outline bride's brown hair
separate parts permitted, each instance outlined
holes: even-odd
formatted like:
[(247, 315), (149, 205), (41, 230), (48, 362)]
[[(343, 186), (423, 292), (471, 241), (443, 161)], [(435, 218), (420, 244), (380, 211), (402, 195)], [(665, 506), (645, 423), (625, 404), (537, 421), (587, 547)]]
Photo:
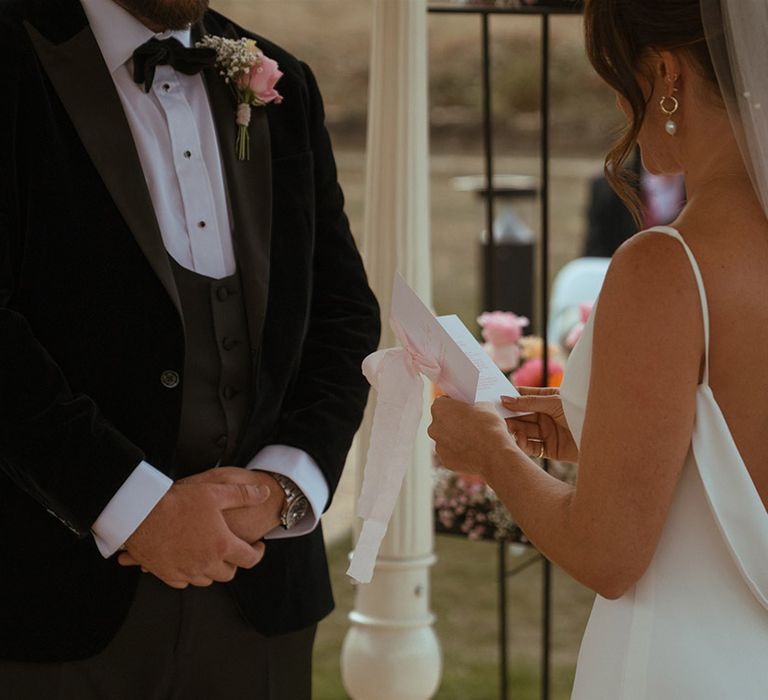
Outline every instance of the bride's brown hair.
[[(640, 203), (633, 177), (623, 166), (634, 150), (648, 107), (654, 96), (646, 97), (637, 76), (648, 66), (644, 61), (652, 50), (684, 50), (703, 77), (717, 90), (717, 79), (705, 38), (699, 0), (587, 0), (585, 8), (585, 34), (587, 54), (592, 65), (598, 74), (627, 101), (630, 108), (630, 117), (618, 141), (606, 156), (605, 165), (606, 178), (634, 215), (636, 222), (640, 223)], [(653, 84), (653, 76), (647, 73), (646, 78)]]

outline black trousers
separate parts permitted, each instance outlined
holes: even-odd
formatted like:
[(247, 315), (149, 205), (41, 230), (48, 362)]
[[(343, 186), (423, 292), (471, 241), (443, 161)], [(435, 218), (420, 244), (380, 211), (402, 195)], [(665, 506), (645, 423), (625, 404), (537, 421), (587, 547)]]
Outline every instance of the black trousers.
[(226, 586), (219, 584), (206, 588), (171, 589), (149, 574), (143, 576), (133, 604), (121, 629), (103, 652), (87, 660), (52, 664), (23, 663), (0, 660), (0, 697), (16, 700), (309, 700), (311, 696), (311, 660), (316, 627), (283, 636), (268, 638), (257, 633), (240, 615)]

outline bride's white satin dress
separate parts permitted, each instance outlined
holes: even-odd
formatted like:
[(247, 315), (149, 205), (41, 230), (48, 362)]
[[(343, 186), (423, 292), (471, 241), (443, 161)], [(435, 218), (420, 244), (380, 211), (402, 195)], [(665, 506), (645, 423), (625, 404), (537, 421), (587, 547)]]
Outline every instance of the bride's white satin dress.
[[(707, 357), (703, 380), (697, 391), (696, 417), (689, 452), (659, 544), (649, 568), (633, 588), (616, 601), (597, 596), (580, 650), (572, 700), (768, 700), (768, 516), (708, 383), (709, 322), (706, 295), (697, 262), (677, 230), (667, 227), (652, 229), (678, 239), (688, 255), (698, 283), (703, 311)], [(590, 376), (593, 329), (591, 320), (569, 360), (561, 393), (567, 420), (578, 445), (582, 431)]]

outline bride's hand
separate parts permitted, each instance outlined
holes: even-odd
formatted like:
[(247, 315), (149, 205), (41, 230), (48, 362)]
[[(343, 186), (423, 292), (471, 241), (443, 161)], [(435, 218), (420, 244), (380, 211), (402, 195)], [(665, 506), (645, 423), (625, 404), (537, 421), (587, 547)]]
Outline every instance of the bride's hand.
[(507, 425), (521, 450), (532, 457), (546, 456), (547, 458), (577, 463), (579, 452), (566, 421), (558, 388), (518, 387), (521, 397), (502, 397), (502, 405), (511, 411), (530, 414), (507, 419)]
[(480, 403), (471, 405), (445, 397), (440, 397), (433, 402), (432, 409), (433, 421), (428, 430), (429, 435), (435, 442), (435, 450), (441, 465), (454, 471), (484, 475), (493, 457), (506, 445), (517, 449), (504, 421), (491, 403)]

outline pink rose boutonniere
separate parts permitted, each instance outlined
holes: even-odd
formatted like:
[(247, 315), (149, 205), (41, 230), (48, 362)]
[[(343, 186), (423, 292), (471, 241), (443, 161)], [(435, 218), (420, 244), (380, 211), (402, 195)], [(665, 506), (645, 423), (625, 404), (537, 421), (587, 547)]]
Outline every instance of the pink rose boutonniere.
[(215, 36), (206, 36), (195, 45), (200, 48), (213, 48), (216, 52), (216, 65), (225, 82), (231, 86), (237, 101), (236, 121), (238, 128), (236, 147), (239, 160), (248, 160), (250, 156), (250, 137), (248, 129), (251, 119), (251, 111), (253, 107), (262, 107), (273, 102), (279, 104), (284, 100), (275, 87), (283, 75), (276, 61), (265, 56), (254, 40), (245, 38), (236, 40)]

